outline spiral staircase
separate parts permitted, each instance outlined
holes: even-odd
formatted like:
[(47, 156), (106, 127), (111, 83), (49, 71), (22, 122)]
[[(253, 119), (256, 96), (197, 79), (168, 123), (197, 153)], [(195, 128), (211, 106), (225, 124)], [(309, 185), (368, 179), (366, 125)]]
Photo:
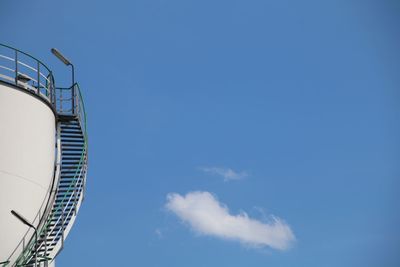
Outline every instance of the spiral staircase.
[[(76, 218), (84, 196), (86, 181), (88, 157), (88, 151), (86, 125), (86, 114), (81, 91), (78, 84), (74, 83), (71, 87), (63, 88), (55, 87), (53, 74), (43, 63), (28, 54), (9, 46), (0, 44), (0, 82), (11, 84), (41, 99), (52, 109), (56, 117), (56, 162), (54, 168), (54, 177), (47, 197), (33, 222), (37, 230), (37, 237), (28, 230), (21, 241), (6, 261), (0, 263), (0, 267), (12, 267), (25, 266), (32, 267), (49, 265), (63, 248), (65, 240)], [(24, 60), (35, 63), (28, 64)]]

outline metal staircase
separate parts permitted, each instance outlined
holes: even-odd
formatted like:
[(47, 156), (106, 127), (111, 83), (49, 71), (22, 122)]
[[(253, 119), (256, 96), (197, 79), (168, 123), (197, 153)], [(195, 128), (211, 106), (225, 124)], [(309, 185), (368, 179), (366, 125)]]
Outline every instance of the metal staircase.
[[(17, 260), (15, 266), (25, 266), (34, 267), (36, 261), (43, 264), (39, 266), (46, 266), (48, 262), (52, 261), (64, 246), (64, 242), (73, 224), (82, 201), (83, 201), (86, 178), (87, 164), (87, 139), (85, 126), (86, 118), (83, 106), (81, 109), (75, 108), (75, 111), (80, 110), (84, 112), (69, 114), (63, 110), (59, 110), (58, 119), (58, 132), (60, 156), (60, 161), (55, 171), (58, 176), (58, 185), (56, 186), (52, 208), (47, 217), (47, 220), (38, 228), (39, 235), (38, 242), (33, 242), (29, 249)], [(77, 90), (78, 96), (80, 96), (79, 86), (76, 83)], [(84, 103), (77, 98), (76, 103)], [(64, 99), (65, 102), (71, 99)]]
[[(61, 152), (61, 163), (59, 183), (54, 203), (48, 223), (47, 233), (42, 235), (38, 243), (38, 257), (44, 259), (51, 259), (55, 256), (52, 252), (59, 247), (62, 248), (64, 240), (68, 234), (70, 227), (69, 227), (71, 220), (74, 220), (82, 200), (86, 173), (86, 142), (79, 120), (73, 117), (69, 117), (64, 116), (60, 122)], [(35, 260), (32, 258), (29, 263), (33, 266)]]

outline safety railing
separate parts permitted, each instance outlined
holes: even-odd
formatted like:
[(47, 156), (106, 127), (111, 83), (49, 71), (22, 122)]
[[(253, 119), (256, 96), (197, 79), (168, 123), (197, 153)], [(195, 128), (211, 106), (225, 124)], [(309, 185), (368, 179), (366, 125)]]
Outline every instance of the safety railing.
[(53, 75), (50, 69), (42, 62), (29, 54), (9, 46), (0, 43), (0, 80), (13, 84), (30, 92), (37, 95), (52, 104), (55, 104), (55, 97), (54, 93), (55, 89)]
[(70, 116), (68, 115), (80, 116), (83, 102), (78, 83), (76, 83), (70, 87), (55, 87), (55, 107), (59, 115), (65, 115)]
[[(32, 253), (37, 245), (39, 250), (45, 246), (47, 246), (47, 237), (52, 236), (54, 241), (58, 236), (59, 240), (55, 243), (63, 242), (65, 237), (63, 232), (65, 231), (68, 226), (65, 221), (76, 214), (77, 207), (79, 206), (84, 197), (86, 182), (87, 160), (88, 160), (87, 151), (87, 142), (86, 113), (83, 99), (79, 85), (76, 83), (72, 88), (57, 88), (56, 91), (60, 92), (67, 91), (67, 96), (75, 95), (74, 101), (69, 97), (63, 98), (57, 95), (56, 99), (62, 99), (55, 102), (58, 111), (62, 112), (58, 115), (69, 115), (77, 118), (81, 127), (84, 139), (83, 149), (72, 180), (73, 181), (64, 193), (61, 201), (57, 202), (53, 208), (48, 211), (45, 222), (38, 227), (39, 244), (32, 238), (28, 244), (24, 248), (19, 255), (14, 266), (25, 266), (34, 256)], [(52, 260), (45, 257), (46, 255), (39, 255), (39, 259), (43, 261)], [(67, 211), (67, 207), (72, 204), (74, 208)], [(81, 192), (77, 192), (76, 188), (81, 188)], [(61, 102), (65, 102), (63, 107)], [(57, 225), (61, 225), (61, 227), (56, 227)], [(74, 90), (73, 94), (70, 90)], [(57, 220), (54, 222), (55, 217)]]
[(78, 119), (81, 124), (81, 127), (85, 138), (86, 144), (87, 142), (87, 117), (86, 113), (85, 106), (83, 99), (82, 93), (78, 83), (75, 83), (74, 89), (75, 91), (76, 100), (75, 104), (76, 103), (74, 111)]
[(0, 43), (0, 80), (17, 86), (39, 96), (47, 101), (52, 105), (59, 115), (72, 115), (79, 116), (81, 106), (79, 85), (76, 83), (69, 87), (55, 87), (54, 77), (51, 70), (42, 62), (29, 54), (9, 46)]

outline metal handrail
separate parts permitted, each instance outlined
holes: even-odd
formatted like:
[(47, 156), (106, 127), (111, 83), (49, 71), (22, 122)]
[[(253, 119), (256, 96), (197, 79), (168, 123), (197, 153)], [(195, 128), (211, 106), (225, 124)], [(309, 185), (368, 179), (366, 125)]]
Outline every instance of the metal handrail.
[[(47, 216), (46, 222), (38, 231), (38, 236), (46, 235), (54, 233), (54, 231), (48, 233), (49, 227), (55, 213), (61, 212), (65, 216), (59, 217), (58, 220), (54, 223), (55, 227), (63, 218), (62, 217), (69, 216), (75, 210), (71, 209), (68, 214), (64, 214), (66, 207), (73, 201), (75, 209), (79, 202), (79, 201), (83, 199), (85, 190), (85, 178), (87, 167), (87, 159), (88, 161), (87, 152), (87, 118), (86, 114), (85, 107), (82, 95), (79, 85), (76, 83), (71, 89), (77, 91), (76, 98), (76, 102), (77, 108), (73, 109), (78, 113), (74, 115), (76, 115), (81, 125), (82, 130), (84, 138), (84, 148), (82, 151), (78, 166), (72, 179), (72, 181), (75, 183), (70, 185), (64, 193), (62, 200), (58, 203), (56, 207), (51, 208), (50, 212)], [(31, 259), (32, 255), (33, 247), (35, 245), (36, 241), (32, 239), (23, 252), (16, 261), (17, 266), (23, 265), (27, 263)], [(75, 194), (71, 194), (71, 197), (67, 198), (68, 193), (74, 193), (74, 189), (79, 184), (77, 183), (82, 183), (82, 191), (78, 199)], [(56, 236), (60, 235), (60, 232), (65, 230), (64, 221), (62, 227), (55, 233), (55, 237)], [(78, 179), (82, 176), (82, 180)], [(51, 212), (55, 209), (57, 209), (53, 212)], [(40, 245), (40, 247), (44, 245)]]
[[(44, 99), (54, 106), (55, 102), (54, 95), (55, 88), (54, 79), (52, 72), (42, 61), (25, 52), (4, 44), (0, 44), (0, 49), (8, 51), (7, 55), (0, 54), (0, 68), (3, 72), (0, 72), (0, 80), (13, 84), (19, 87), (35, 93), (40, 97)], [(25, 62), (21, 61), (22, 57), (27, 60), (34, 61), (31, 65)]]
[(38, 62), (48, 70), (48, 72), (52, 72), (51, 71), (43, 62), (31, 55), (27, 53), (13, 47), (3, 44), (0, 43), (0, 47), (1, 46), (8, 48), (12, 50), (14, 50), (31, 58), (37, 61)]

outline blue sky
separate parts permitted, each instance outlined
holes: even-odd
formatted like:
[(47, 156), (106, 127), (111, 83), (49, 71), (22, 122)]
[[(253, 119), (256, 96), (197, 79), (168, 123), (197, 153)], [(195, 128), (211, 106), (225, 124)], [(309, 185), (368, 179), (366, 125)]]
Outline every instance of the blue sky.
[[(399, 203), (400, 153), (400, 51), (400, 5), (398, 1), (366, 1), (340, 0), (332, 1), (256, 0), (208, 1), (173, 0), (109, 1), (9, 1), (0, 2), (1, 42), (31, 53), (54, 69), (57, 85), (68, 84), (69, 71), (50, 54), (50, 48), (56, 47), (75, 63), (78, 80), (83, 90), (89, 116), (90, 160), (87, 194), (78, 219), (57, 262), (57, 267), (78, 266), (141, 266), (156, 267), (251, 266), (364, 267), (375, 266), (397, 267), (400, 263)], [(260, 234), (260, 243), (242, 232), (241, 223), (259, 222), (262, 230), (275, 223), (274, 218), (291, 231), (294, 236), (282, 235), (290, 246), (284, 249), (273, 248), (274, 242)], [(233, 223), (217, 231), (209, 225), (225, 218)], [(248, 233), (258, 235), (254, 227)]]

